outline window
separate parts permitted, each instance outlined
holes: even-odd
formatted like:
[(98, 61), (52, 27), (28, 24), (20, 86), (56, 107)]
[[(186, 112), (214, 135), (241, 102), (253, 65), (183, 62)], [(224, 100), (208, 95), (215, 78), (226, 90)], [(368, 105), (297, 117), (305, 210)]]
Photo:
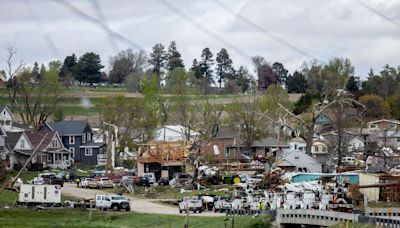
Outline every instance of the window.
[(322, 152), (326, 152), (326, 147), (322, 147)]
[(295, 160), (299, 160), (299, 156), (295, 156), (295, 158), (294, 156)]
[(397, 138), (397, 142), (400, 142), (400, 138)]
[(73, 145), (74, 143), (75, 145), (75, 136), (69, 136), (69, 144)]
[(51, 158), (52, 154), (49, 154), (47, 157), (47, 161), (50, 162), (51, 162)]
[(91, 140), (91, 133), (87, 133), (87, 142), (90, 142)]
[(52, 146), (53, 148), (57, 148), (58, 147), (58, 143), (57, 139), (53, 139), (52, 142)]
[(319, 150), (318, 146), (314, 146), (315, 153), (316, 152), (320, 151)]
[(85, 148), (85, 156), (92, 156), (92, 148)]
[(23, 148), (25, 148), (25, 140), (23, 139), (21, 139), (20, 143), (20, 147)]
[(99, 154), (103, 154), (104, 152), (103, 153), (103, 148), (101, 148), (103, 147), (99, 148)]
[(70, 147), (69, 150), (70, 151), (72, 152), (72, 157), (75, 158), (75, 148), (74, 147)]
[(391, 124), (390, 123), (389, 128), (394, 129), (396, 128), (396, 125), (395, 124)]
[(82, 135), (82, 143), (86, 143), (86, 135), (84, 132)]
[(370, 128), (377, 128), (377, 125), (376, 124), (372, 124), (371, 123)]

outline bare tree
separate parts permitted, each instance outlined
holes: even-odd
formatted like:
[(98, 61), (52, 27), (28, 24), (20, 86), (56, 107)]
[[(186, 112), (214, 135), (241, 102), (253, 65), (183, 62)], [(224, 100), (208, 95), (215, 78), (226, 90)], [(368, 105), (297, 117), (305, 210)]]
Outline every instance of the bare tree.
[(18, 88), (13, 88), (16, 94), (19, 99), (15, 99), (15, 109), (19, 114), (24, 124), (30, 125), (37, 129), (45, 123), (48, 117), (52, 115), (58, 107), (57, 107), (62, 91), (62, 87), (59, 81), (58, 73), (50, 71), (44, 72), (40, 81), (35, 81), (29, 69), (25, 69), (18, 73)]
[(7, 54), (6, 64), (7, 68), (6, 70), (7, 76), (6, 74), (7, 79), (6, 86), (8, 94), (10, 105), (11, 112), (12, 111), (14, 111), (16, 104), (17, 93), (19, 86), (20, 88), (20, 83), (18, 78), (17, 76), (20, 71), (25, 65), (25, 63), (21, 60), (17, 63), (15, 63), (15, 57), (17, 53), (17, 51), (14, 47), (10, 46), (7, 48), (8, 56)]

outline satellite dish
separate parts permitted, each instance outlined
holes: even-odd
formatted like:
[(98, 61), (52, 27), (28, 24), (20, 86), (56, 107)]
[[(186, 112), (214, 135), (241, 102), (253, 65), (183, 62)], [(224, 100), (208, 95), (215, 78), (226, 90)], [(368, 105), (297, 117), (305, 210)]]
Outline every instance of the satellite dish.
[(217, 155), (221, 154), (220, 153), (219, 149), (217, 145), (213, 145), (213, 154), (217, 156)]

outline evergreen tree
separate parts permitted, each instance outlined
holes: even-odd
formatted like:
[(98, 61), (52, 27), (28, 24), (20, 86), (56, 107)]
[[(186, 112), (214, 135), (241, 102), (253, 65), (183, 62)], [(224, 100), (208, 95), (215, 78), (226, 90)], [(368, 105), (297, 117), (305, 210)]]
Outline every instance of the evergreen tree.
[(64, 61), (60, 71), (60, 76), (61, 78), (65, 78), (68, 76), (75, 78), (77, 77), (76, 73), (77, 63), (77, 59), (74, 53), (70, 56), (67, 56)]
[(45, 65), (43, 64), (41, 64), (41, 67), (39, 73), (39, 78), (37, 78), (37, 82), (38, 80), (40, 82), (45, 75), (47, 70), (46, 69)]
[(172, 72), (175, 68), (181, 67), (179, 68), (184, 68), (183, 60), (181, 59), (181, 55), (177, 49), (175, 40), (170, 43), (170, 47), (169, 45), (167, 55), (166, 57), (167, 61), (167, 66), (168, 72)]
[(32, 78), (36, 81), (39, 81), (40, 80), (40, 76), (39, 67), (37, 62), (35, 62), (33, 67), (31, 73)]
[(347, 83), (346, 88), (348, 91), (354, 94), (355, 93), (360, 90), (359, 89), (359, 88), (354, 76), (350, 76)]
[(292, 74), (294, 75), (290, 75), (287, 77), (286, 86), (289, 93), (302, 93), (306, 92), (307, 88), (307, 81), (305, 77), (301, 72), (297, 71), (296, 71)]
[(100, 82), (102, 75), (100, 71), (104, 66), (101, 64), (101, 60), (99, 55), (92, 52), (88, 52), (79, 58), (79, 60), (77, 64), (77, 80), (81, 82), (93, 83), (97, 83)]
[(151, 66), (151, 68), (152, 72), (156, 74), (160, 80), (164, 69), (166, 64), (166, 54), (164, 46), (162, 44), (158, 43), (153, 48), (153, 50), (151, 54), (150, 52), (150, 57), (148, 61), (148, 62)]
[(206, 48), (202, 50), (201, 59), (199, 66), (200, 66), (200, 70), (202, 78), (205, 79), (208, 86), (213, 83), (214, 83), (213, 76), (212, 77), (213, 72), (212, 68), (214, 64), (213, 55), (209, 48)]
[(226, 49), (224, 48), (223, 47), (217, 55), (216, 60), (217, 64), (216, 71), (218, 78), (219, 87), (221, 88), (221, 85), (224, 80), (228, 79), (232, 79), (233, 75), (233, 72), (232, 61)]
[(288, 74), (288, 70), (286, 69), (285, 68), (283, 64), (278, 62), (275, 62), (272, 66), (272, 68), (275, 72), (277, 76), (277, 82), (281, 84), (281, 85), (285, 85), (286, 83), (287, 78)]
[(193, 73), (195, 78), (197, 79), (201, 79), (201, 71), (200, 66), (196, 58), (195, 60), (194, 58), (192, 66), (190, 69)]

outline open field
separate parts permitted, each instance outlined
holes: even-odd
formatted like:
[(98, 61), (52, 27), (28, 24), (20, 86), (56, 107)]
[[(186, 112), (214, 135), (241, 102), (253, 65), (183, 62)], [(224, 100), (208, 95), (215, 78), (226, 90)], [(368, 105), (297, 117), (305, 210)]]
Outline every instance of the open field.
[[(60, 106), (64, 112), (64, 114), (67, 118), (76, 117), (76, 119), (93, 120), (98, 119), (98, 113), (97, 106), (99, 105), (103, 97), (120, 96), (124, 96), (133, 100), (143, 96), (139, 93), (133, 93), (121, 88), (67, 88), (60, 99)], [(242, 102), (246, 102), (246, 98), (250, 96), (249, 94), (231, 94), (209, 95), (201, 95), (195, 94), (190, 97), (193, 101), (193, 105), (198, 102), (201, 102), (206, 99), (214, 100), (215, 103), (219, 109), (224, 105), (228, 105), (236, 101)], [(6, 89), (0, 89), (0, 104), (8, 104), (8, 97)], [(300, 98), (301, 94), (290, 94), (290, 99), (293, 103)], [(164, 94), (169, 97), (174, 95)], [(258, 97), (263, 95), (257, 94)]]

